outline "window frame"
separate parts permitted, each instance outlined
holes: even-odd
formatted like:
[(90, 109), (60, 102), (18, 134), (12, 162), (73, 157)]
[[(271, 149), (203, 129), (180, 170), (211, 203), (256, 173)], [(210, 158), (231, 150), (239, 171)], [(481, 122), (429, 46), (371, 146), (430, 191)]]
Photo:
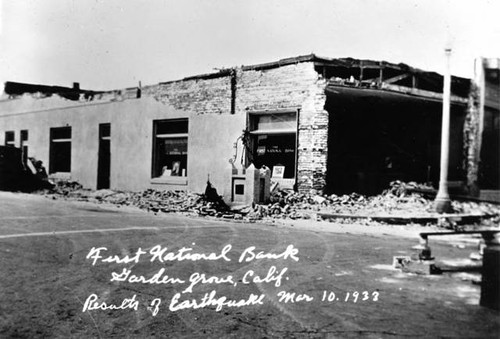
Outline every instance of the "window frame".
[(14, 147), (15, 147), (15, 131), (5, 131), (5, 135), (4, 144), (5, 146)]
[(24, 130), (20, 130), (20, 138), (21, 142), (25, 142), (29, 140), (29, 131), (26, 129), (22, 129)]
[[(295, 153), (293, 173), (293, 178), (283, 178), (285, 179), (272, 178), (272, 180), (285, 182), (293, 180), (293, 186), (295, 186), (297, 181), (298, 165), (298, 142), (299, 130), (298, 128), (299, 124), (300, 108), (294, 109), (277, 110), (261, 111), (250, 111), (247, 115), (247, 124), (249, 133), (251, 137), (250, 139), (252, 152), (256, 151), (255, 143), (258, 136), (267, 135), (277, 136), (287, 134), (295, 134), (295, 142), (294, 147)], [(262, 116), (280, 115), (281, 114), (295, 114), (294, 128), (263, 129), (258, 129), (258, 119)], [(252, 155), (255, 159), (256, 154)]]
[[(63, 126), (61, 127), (50, 127), (50, 136), (49, 155), (49, 174), (62, 173), (71, 173), (72, 157), (72, 126)], [(69, 154), (67, 157), (69, 162), (68, 166), (68, 170), (60, 170), (61, 163), (60, 165), (55, 161), (56, 155), (56, 144), (62, 144), (67, 142), (69, 145)], [(57, 132), (63, 131), (64, 130), (69, 130), (69, 139), (67, 135), (62, 137), (56, 136)]]
[[(157, 181), (159, 180), (176, 181), (184, 182), (188, 175), (188, 161), (189, 151), (188, 147), (189, 139), (189, 118), (175, 118), (173, 119), (163, 119), (153, 120), (152, 149), (152, 156), (151, 179)], [(163, 173), (158, 173), (162, 170), (158, 168), (159, 158), (158, 141), (167, 139), (185, 139), (186, 147), (186, 153), (185, 168), (181, 168), (181, 172), (179, 176), (173, 175), (167, 176), (163, 176)], [(167, 123), (180, 123), (185, 124), (185, 131), (177, 132), (159, 133), (160, 125)], [(182, 175), (182, 170), (185, 169), (185, 176)], [(181, 129), (184, 129), (183, 125)]]

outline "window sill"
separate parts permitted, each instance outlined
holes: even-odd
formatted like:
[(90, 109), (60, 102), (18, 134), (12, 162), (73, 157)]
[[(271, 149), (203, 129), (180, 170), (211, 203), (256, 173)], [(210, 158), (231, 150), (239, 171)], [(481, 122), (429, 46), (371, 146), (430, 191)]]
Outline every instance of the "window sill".
[(71, 180), (71, 172), (55, 172), (48, 175), (49, 179), (62, 180)]
[(187, 177), (180, 177), (172, 176), (170, 177), (164, 177), (152, 178), (151, 180), (151, 184), (164, 184), (183, 185), (187, 185), (188, 182)]

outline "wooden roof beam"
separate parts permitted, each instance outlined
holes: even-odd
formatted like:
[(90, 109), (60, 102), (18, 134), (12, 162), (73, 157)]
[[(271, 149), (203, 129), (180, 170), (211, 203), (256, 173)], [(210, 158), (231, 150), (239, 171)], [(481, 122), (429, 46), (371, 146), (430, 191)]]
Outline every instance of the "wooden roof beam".
[[(408, 87), (395, 85), (384, 83), (381, 84), (381, 89), (400, 93), (424, 97), (440, 100), (443, 98), (443, 94), (441, 93), (424, 90), (416, 88), (412, 88)], [(468, 98), (464, 98), (456, 95), (451, 95), (451, 99), (452, 103), (459, 104), (468, 104)]]
[(383, 80), (384, 84), (385, 83), (391, 84), (397, 82), (406, 78), (412, 75), (408, 73), (406, 73), (387, 79)]

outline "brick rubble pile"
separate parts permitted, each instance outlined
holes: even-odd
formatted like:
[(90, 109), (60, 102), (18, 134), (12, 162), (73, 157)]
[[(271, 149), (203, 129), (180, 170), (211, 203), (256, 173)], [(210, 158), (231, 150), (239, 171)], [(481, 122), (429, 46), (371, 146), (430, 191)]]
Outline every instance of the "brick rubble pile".
[[(69, 199), (102, 203), (108, 203), (120, 206), (132, 206), (156, 213), (186, 213), (192, 215), (207, 216), (230, 219), (249, 221), (281, 219), (307, 219), (314, 218), (317, 212), (323, 212), (344, 215), (379, 216), (407, 216), (411, 215), (424, 216), (435, 215), (433, 199), (427, 199), (420, 193), (414, 193), (415, 189), (425, 190), (430, 188), (416, 183), (403, 183), (398, 181), (391, 183), (388, 189), (378, 196), (368, 197), (355, 193), (347, 195), (327, 195), (298, 193), (290, 190), (277, 190), (271, 195), (270, 204), (254, 204), (250, 206), (240, 206), (229, 209), (223, 208), (218, 204), (208, 200), (206, 195), (181, 191), (161, 191), (150, 189), (140, 192), (124, 192), (109, 190), (92, 191), (83, 189), (77, 182), (61, 182), (51, 191), (44, 191), (54, 199), (61, 197)], [(500, 206), (487, 203), (452, 201), (452, 205), (455, 213), (494, 215), (500, 215)], [(343, 222), (340, 217), (337, 221)]]

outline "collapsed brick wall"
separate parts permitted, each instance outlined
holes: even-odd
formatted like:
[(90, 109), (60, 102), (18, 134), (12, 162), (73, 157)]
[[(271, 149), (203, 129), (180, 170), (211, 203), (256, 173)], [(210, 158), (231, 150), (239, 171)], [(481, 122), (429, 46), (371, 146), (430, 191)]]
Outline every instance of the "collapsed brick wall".
[(297, 181), (299, 191), (307, 191), (314, 188), (321, 191), (325, 185), (327, 154), (328, 126), (328, 113), (324, 108), (326, 98), (325, 89), (326, 83), (314, 69), (313, 63), (299, 63), (276, 68), (261, 70), (246, 70), (238, 72), (236, 91), (236, 112), (245, 113), (251, 111), (259, 111), (284, 109), (293, 111), (299, 108), (298, 137), (298, 148)]

